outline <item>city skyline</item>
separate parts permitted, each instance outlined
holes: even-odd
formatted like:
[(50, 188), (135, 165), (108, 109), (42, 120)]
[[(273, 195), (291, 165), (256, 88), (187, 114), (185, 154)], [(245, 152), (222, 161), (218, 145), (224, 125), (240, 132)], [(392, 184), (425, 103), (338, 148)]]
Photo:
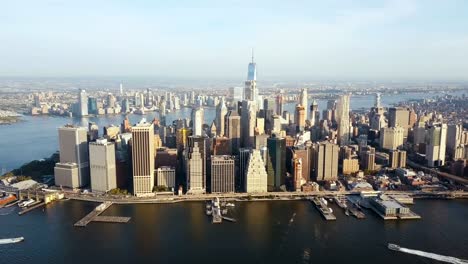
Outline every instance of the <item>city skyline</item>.
[[(311, 80), (328, 79), (465, 80), (468, 67), (468, 37), (464, 31), (467, 20), (463, 13), (465, 1), (385, 1), (352, 3), (339, 1), (325, 4), (318, 2), (285, 3), (281, 2), (270, 5), (266, 2), (249, 3), (245, 2), (220, 3), (205, 1), (194, 4), (154, 3), (148, 2), (92, 3), (88, 1), (77, 3), (54, 1), (43, 3), (24, 1), (30, 8), (26, 9), (16, 3), (8, 3), (1, 9), (5, 11), (0, 21), (6, 27), (0, 38), (3, 44), (0, 76), (47, 76), (51, 77), (96, 76), (147, 76), (171, 78), (220, 79), (245, 79), (245, 61), (249, 60), (251, 47), (255, 49), (255, 59), (262, 65), (256, 70), (260, 79), (306, 79)], [(248, 19), (241, 19), (245, 12), (252, 14)], [(247, 40), (239, 45), (239, 39)]]

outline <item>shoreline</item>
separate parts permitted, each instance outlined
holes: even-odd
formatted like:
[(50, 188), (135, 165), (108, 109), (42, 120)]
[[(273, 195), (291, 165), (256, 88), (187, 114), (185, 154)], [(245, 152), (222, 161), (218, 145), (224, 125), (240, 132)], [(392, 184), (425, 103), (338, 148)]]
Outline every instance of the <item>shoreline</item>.
[[(186, 202), (205, 202), (211, 200), (216, 197), (226, 201), (244, 202), (267, 201), (298, 201), (307, 200), (310, 196), (329, 197), (341, 195), (360, 195), (357, 193), (344, 193), (340, 192), (332, 193), (320, 193), (316, 192), (314, 193), (298, 193), (266, 194), (249, 195), (245, 194), (233, 194), (229, 195), (223, 194), (218, 195), (214, 194), (208, 194), (201, 196), (179, 196), (175, 195), (171, 196), (162, 196), (158, 198), (126, 198), (94, 197), (79, 195), (64, 194), (66, 199), (81, 201), (94, 202), (100, 203), (105, 202), (111, 202), (115, 204), (168, 204)], [(414, 199), (423, 200), (437, 199), (438, 200), (468, 199), (468, 193), (456, 192), (432, 194), (424, 193), (413, 193), (403, 192), (399, 193), (393, 192), (391, 193), (383, 193), (388, 195), (403, 194), (410, 196)], [(446, 196), (448, 195), (456, 195), (454, 196)]]

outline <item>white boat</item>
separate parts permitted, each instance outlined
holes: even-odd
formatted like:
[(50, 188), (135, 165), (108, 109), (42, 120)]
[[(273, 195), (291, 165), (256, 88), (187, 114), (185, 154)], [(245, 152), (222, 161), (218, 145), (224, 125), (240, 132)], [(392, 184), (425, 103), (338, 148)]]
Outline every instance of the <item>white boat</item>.
[(35, 201), (34, 199), (30, 199), (30, 200), (23, 202), (17, 205), (19, 205), (19, 207), (25, 207), (35, 202)]
[(232, 203), (227, 203), (226, 206), (229, 207), (234, 207), (236, 206)]
[(24, 240), (24, 237), (17, 237), (19, 238), (14, 238), (0, 239), (0, 244), (9, 244), (21, 242)]

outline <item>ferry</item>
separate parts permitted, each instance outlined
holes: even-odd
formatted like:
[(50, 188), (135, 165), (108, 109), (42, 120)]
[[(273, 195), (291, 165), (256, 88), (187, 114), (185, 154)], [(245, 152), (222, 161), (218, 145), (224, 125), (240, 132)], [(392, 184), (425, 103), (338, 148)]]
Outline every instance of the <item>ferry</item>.
[(19, 238), (14, 238), (0, 239), (0, 244), (7, 244), (18, 243), (24, 241), (24, 237), (17, 237)]

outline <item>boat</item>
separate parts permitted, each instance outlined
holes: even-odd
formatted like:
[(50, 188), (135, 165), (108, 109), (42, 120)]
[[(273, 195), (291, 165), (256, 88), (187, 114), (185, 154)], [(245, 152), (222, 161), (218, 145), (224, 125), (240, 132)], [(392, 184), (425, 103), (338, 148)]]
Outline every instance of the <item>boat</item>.
[(399, 246), (395, 244), (388, 243), (388, 249), (398, 251), (400, 250), (400, 246)]
[(34, 201), (34, 199), (28, 199), (30, 200), (24, 201), (18, 204), (19, 207), (26, 207), (28, 205), (33, 203)]
[(0, 239), (0, 244), (9, 244), (16, 243), (24, 241), (24, 237), (17, 237), (19, 238), (14, 238)]
[(227, 202), (226, 207), (234, 207), (236, 206), (232, 203), (228, 203)]
[(349, 216), (350, 215), (348, 210), (346, 210), (345, 213), (345, 215)]

